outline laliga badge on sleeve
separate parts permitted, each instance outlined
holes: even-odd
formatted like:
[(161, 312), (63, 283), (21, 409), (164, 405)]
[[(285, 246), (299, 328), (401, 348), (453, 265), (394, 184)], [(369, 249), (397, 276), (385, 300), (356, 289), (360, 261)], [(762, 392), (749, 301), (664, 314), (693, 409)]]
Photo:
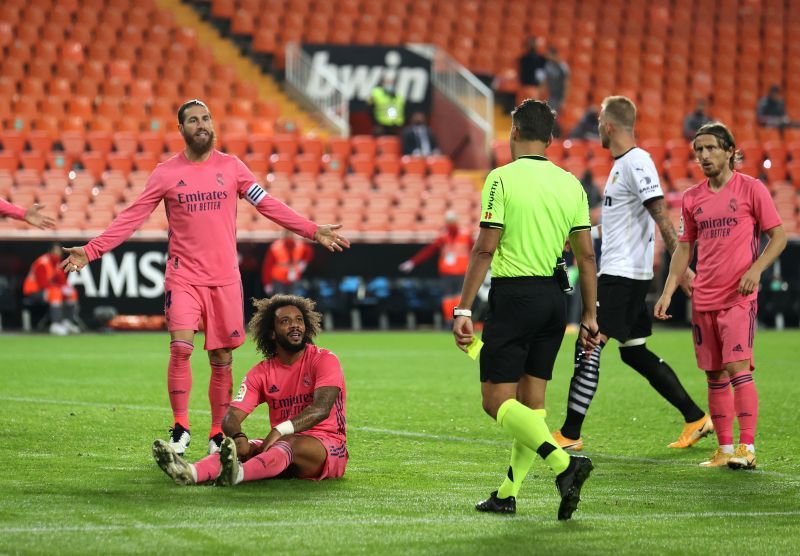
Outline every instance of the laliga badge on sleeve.
[(477, 359), (484, 344), (481, 339), (474, 335), (472, 342), (467, 346), (467, 354), (471, 359), (475, 360)]

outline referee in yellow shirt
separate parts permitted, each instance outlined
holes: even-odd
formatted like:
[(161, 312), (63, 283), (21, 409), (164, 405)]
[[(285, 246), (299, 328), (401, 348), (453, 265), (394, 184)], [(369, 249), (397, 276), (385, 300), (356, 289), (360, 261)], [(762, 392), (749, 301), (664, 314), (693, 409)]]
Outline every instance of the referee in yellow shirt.
[(527, 99), (515, 108), (512, 114), (511, 142), (512, 163), (493, 170), (488, 176), (483, 189), (480, 232), (471, 254), (459, 305), (454, 311), (453, 331), (458, 347), (465, 351), (473, 339), (473, 325), (469, 309), (490, 265), (492, 273), (488, 315), (483, 334), (484, 345), (480, 354), (480, 374), (483, 408), (513, 439), (510, 464), (507, 477), (497, 491), (475, 506), (481, 512), (515, 513), (518, 491), (536, 456), (541, 456), (556, 475), (556, 485), (561, 497), (557, 519), (570, 519), (580, 499), (580, 489), (592, 470), (592, 462), (586, 457), (570, 456), (557, 445), (545, 423), (545, 392), (566, 327), (565, 274), (561, 277), (558, 264), (565, 242), (569, 241), (579, 269), (583, 307), (580, 338), (589, 353), (597, 343), (596, 302), (596, 265), (591, 239), (588, 201), (582, 185), (574, 176), (546, 159), (545, 150), (551, 141), (556, 114), (545, 102)]

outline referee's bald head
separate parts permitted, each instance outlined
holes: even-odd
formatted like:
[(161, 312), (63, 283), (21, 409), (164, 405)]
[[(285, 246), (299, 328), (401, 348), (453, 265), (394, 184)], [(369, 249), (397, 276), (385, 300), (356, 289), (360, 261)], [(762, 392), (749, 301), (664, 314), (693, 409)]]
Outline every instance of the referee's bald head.
[(512, 119), (512, 129), (518, 130), (518, 135), (517, 139), (520, 141), (540, 141), (547, 144), (552, 140), (553, 129), (555, 121), (556, 113), (546, 102), (533, 99), (526, 99), (516, 107), (511, 113)]

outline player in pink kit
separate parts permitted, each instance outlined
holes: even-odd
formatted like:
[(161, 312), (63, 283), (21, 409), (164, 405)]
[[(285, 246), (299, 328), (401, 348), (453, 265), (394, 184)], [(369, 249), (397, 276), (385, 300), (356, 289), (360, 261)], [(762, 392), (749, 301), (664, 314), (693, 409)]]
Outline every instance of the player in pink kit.
[(0, 217), (9, 217), (17, 220), (21, 220), (41, 229), (54, 228), (55, 221), (52, 217), (44, 215), (40, 211), (43, 207), (35, 203), (31, 208), (27, 209), (0, 199)]
[(178, 111), (179, 128), (185, 140), (186, 149), (160, 165), (153, 171), (142, 194), (114, 220), (106, 230), (83, 247), (65, 248), (69, 255), (61, 264), (65, 271), (77, 271), (119, 245), (140, 227), (163, 199), (169, 223), (169, 249), (165, 275), (165, 312), (171, 339), (167, 382), (174, 423), (171, 433), (171, 444), (177, 453), (184, 453), (190, 442), (188, 409), (192, 380), (190, 364), (194, 337), (202, 318), (206, 336), (204, 347), (208, 352), (212, 372), (208, 393), (211, 406), (211, 427), (209, 435), (209, 453), (218, 451), (223, 438), (221, 424), (230, 403), (232, 351), (244, 342), (243, 298), (236, 248), (236, 218), (238, 198), (245, 198), (264, 216), (307, 239), (313, 239), (331, 251), (340, 251), (350, 243), (336, 231), (341, 225), (317, 225), (294, 211), (262, 189), (249, 169), (237, 158), (214, 149), (215, 134), (210, 112), (204, 103), (196, 99), (185, 102)]
[[(727, 466), (736, 469), (751, 469), (756, 467), (754, 440), (758, 411), (758, 398), (753, 376), (753, 346), (756, 324), (758, 287), (762, 271), (773, 263), (786, 246), (786, 236), (776, 209), (767, 188), (758, 179), (733, 171), (736, 152), (734, 137), (724, 124), (713, 122), (700, 127), (693, 140), (694, 151), (707, 179), (687, 190), (683, 195), (679, 245), (672, 258), (664, 290), (655, 307), (655, 316), (663, 321), (670, 318), (667, 312), (679, 279), (688, 267), (697, 243), (697, 273), (692, 300), (692, 322), (697, 365), (707, 373), (709, 408), (720, 446), (709, 460), (699, 464), (705, 467)], [(734, 413), (738, 419), (740, 438), (734, 451), (733, 426)], [(762, 230), (770, 239), (763, 252), (758, 255)]]
[[(217, 486), (232, 486), (240, 482), (266, 479), (280, 476), (317, 480), (343, 477), (347, 462), (345, 407), (346, 394), (342, 370), (338, 359), (332, 352), (314, 345), (313, 338), (319, 333), (321, 316), (310, 299), (287, 295), (278, 295), (254, 302), (257, 311), (248, 326), (259, 350), (266, 358), (248, 372), (224, 419), (223, 428), (226, 435), (219, 453), (212, 454), (193, 464), (187, 462), (162, 440), (155, 440), (152, 453), (159, 467), (179, 485), (199, 484), (214, 480)], [(248, 440), (240, 425), (254, 409), (261, 404), (268, 404), (271, 430), (263, 440)]]

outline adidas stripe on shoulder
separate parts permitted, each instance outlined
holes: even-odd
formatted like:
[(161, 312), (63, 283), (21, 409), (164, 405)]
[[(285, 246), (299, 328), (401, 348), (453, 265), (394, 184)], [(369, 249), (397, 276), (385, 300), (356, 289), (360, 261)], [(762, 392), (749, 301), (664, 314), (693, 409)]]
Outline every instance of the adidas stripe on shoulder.
[(248, 189), (245, 195), (245, 199), (254, 206), (257, 206), (263, 198), (264, 198), (269, 194), (257, 183), (253, 183)]

